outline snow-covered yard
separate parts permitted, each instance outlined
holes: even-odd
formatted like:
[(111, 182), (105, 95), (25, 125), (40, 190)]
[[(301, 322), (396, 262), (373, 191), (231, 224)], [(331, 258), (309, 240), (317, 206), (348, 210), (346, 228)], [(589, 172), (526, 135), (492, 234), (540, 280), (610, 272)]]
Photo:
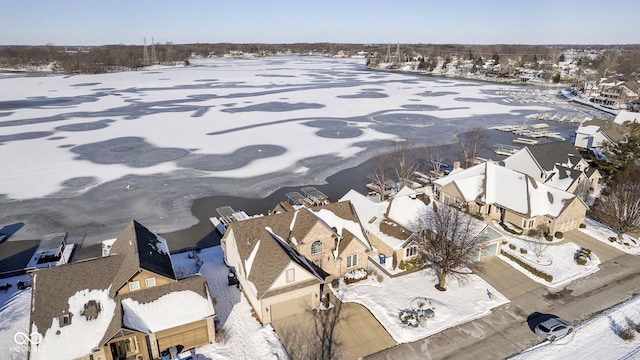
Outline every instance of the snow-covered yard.
[[(252, 309), (244, 295), (234, 286), (228, 286), (228, 269), (224, 263), (222, 250), (220, 246), (204, 249), (197, 253), (197, 258), (190, 258), (188, 253), (184, 253), (172, 255), (173, 266), (184, 274), (190, 271), (199, 272), (206, 276), (214, 302), (218, 323), (216, 330), (218, 337), (217, 342), (196, 349), (193, 359), (284, 359), (288, 358), (286, 351), (271, 326), (262, 326), (252, 315)], [(198, 258), (203, 264), (198, 268)]]
[[(223, 261), (223, 253), (220, 246), (201, 250), (196, 257), (190, 257), (190, 252), (172, 255), (172, 259), (177, 273), (182, 276), (198, 272), (204, 274), (207, 278), (217, 315), (218, 326), (216, 330), (219, 340), (212, 344), (197, 348), (192, 356), (194, 360), (201, 359), (284, 359), (289, 357), (271, 326), (262, 326), (252, 315), (252, 310), (247, 300), (236, 287), (228, 286), (228, 270)], [(19, 277), (0, 279), (0, 286), (10, 282), (12, 286), (5, 292), (0, 289), (0, 355), (0, 359), (22, 360), (27, 358), (27, 345), (16, 344), (14, 336), (20, 333), (29, 334), (29, 314), (31, 298), (31, 289), (17, 290), (16, 282), (20, 280), (27, 281), (29, 277), (24, 275)], [(24, 339), (17, 335), (19, 343)]]
[[(510, 301), (478, 276), (474, 275), (468, 276), (466, 283), (461, 283), (450, 277), (447, 282), (447, 291), (442, 292), (435, 289), (436, 275), (428, 269), (392, 278), (385, 275), (372, 276), (359, 282), (347, 285), (342, 281), (337, 289), (332, 289), (337, 297), (344, 302), (353, 302), (362, 304), (372, 313), (398, 343), (404, 343), (414, 341), (434, 334), (446, 329), (486, 315), (494, 308)], [(404, 310), (415, 310), (418, 309), (432, 309), (436, 316), (427, 319), (426, 327), (419, 326), (415, 327), (401, 323), (399, 318), (400, 312)]]
[[(552, 276), (552, 281), (549, 282), (540, 277), (533, 274), (529, 271), (509, 258), (500, 253), (499, 257), (516, 269), (529, 277), (533, 280), (552, 288), (559, 288), (565, 286), (574, 280), (591, 274), (599, 270), (600, 260), (595, 253), (590, 254), (588, 262), (584, 265), (579, 265), (576, 261), (576, 255), (581, 247), (572, 242), (568, 242), (556, 245), (552, 244), (547, 244), (545, 239), (539, 245), (534, 241), (527, 241), (514, 237), (505, 235), (505, 239), (507, 243), (502, 245), (502, 250), (521, 260), (525, 263), (541, 272)], [(526, 254), (521, 253), (521, 249), (526, 250)], [(536, 252), (541, 253), (541, 257), (536, 256)]]
[[(603, 224), (589, 218), (585, 218), (586, 228), (578, 229), (581, 231), (605, 243), (631, 255), (640, 255), (640, 245), (637, 239), (625, 234), (622, 235), (622, 240), (618, 239), (618, 232)], [(610, 238), (616, 238), (616, 241), (609, 241)]]
[(617, 334), (631, 323), (637, 326), (640, 322), (640, 297), (636, 296), (627, 302), (615, 307), (579, 326), (572, 334), (565, 338), (557, 340), (553, 343), (545, 342), (531, 348), (512, 358), (518, 360), (537, 359), (640, 359), (640, 332), (630, 331), (634, 338), (628, 341), (624, 340)]

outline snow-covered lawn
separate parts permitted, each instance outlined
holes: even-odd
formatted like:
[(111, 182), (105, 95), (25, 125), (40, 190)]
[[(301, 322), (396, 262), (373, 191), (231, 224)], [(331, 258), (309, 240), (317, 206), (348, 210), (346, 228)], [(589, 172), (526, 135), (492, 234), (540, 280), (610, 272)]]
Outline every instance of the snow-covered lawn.
[(637, 239), (623, 233), (622, 240), (617, 239), (614, 243), (608, 240), (612, 237), (618, 238), (618, 232), (603, 224), (589, 218), (585, 218), (586, 228), (578, 229), (581, 231), (590, 236), (631, 255), (640, 255), (640, 245)]
[(26, 345), (17, 344), (14, 337), (18, 337), (18, 342), (27, 341), (21, 334), (29, 334), (29, 316), (31, 297), (31, 287), (24, 290), (18, 290), (16, 285), (18, 281), (30, 281), (30, 277), (26, 275), (23, 275), (10, 278), (0, 279), (0, 285), (4, 285), (8, 283), (12, 285), (6, 292), (0, 289), (0, 354), (0, 358), (4, 359), (17, 360), (26, 359), (28, 349)]
[[(352, 302), (359, 303), (368, 308), (394, 339), (399, 343), (411, 342), (434, 334), (446, 329), (489, 314), (492, 309), (510, 301), (478, 276), (474, 275), (467, 276), (467, 282), (462, 284), (450, 277), (447, 282), (447, 291), (442, 292), (435, 289), (436, 277), (430, 270), (424, 270), (393, 278), (380, 274), (382, 282), (377, 281), (377, 276), (372, 276), (362, 281), (348, 285), (342, 281), (337, 289), (332, 289), (337, 297), (344, 302)], [(436, 316), (428, 319), (426, 327), (419, 326), (415, 327), (403, 324), (399, 319), (399, 315), (402, 310), (414, 310), (420, 308), (433, 310)]]
[[(594, 252), (590, 256), (590, 260), (584, 265), (580, 265), (575, 261), (576, 255), (580, 248), (577, 244), (570, 242), (557, 245), (553, 244), (545, 244), (546, 240), (542, 241), (543, 250), (539, 260), (535, 254), (536, 250), (536, 242), (528, 241), (509, 236), (504, 236), (508, 243), (502, 245), (502, 250), (522, 260), (526, 263), (544, 273), (552, 276), (553, 280), (549, 282), (538, 276), (536, 276), (512, 260), (501, 254), (500, 258), (511, 265), (516, 269), (529, 277), (535, 281), (552, 288), (557, 288), (565, 286), (574, 280), (591, 274), (599, 270), (600, 260)], [(528, 250), (526, 254), (521, 253), (520, 249)], [(515, 249), (510, 248), (510, 244), (515, 245)]]
[[(194, 259), (189, 258), (189, 253), (184, 253), (172, 255), (172, 260), (175, 268), (185, 274), (190, 271), (199, 272), (206, 276), (214, 302), (218, 323), (216, 330), (220, 341), (196, 349), (193, 359), (284, 359), (288, 358), (286, 351), (271, 326), (262, 326), (252, 315), (252, 309), (244, 295), (234, 286), (228, 286), (228, 270), (223, 260), (222, 247), (218, 246), (201, 250)], [(201, 260), (202, 264), (198, 269), (197, 258)]]
[[(228, 286), (228, 270), (223, 261), (223, 254), (220, 246), (201, 250), (196, 258), (189, 258), (189, 253), (172, 255), (172, 260), (177, 271), (182, 277), (190, 273), (202, 272), (207, 278), (219, 322), (216, 330), (220, 341), (196, 349), (193, 359), (285, 359), (289, 357), (271, 326), (262, 326), (252, 315), (252, 310), (247, 300), (236, 287)], [(19, 332), (29, 334), (29, 314), (31, 298), (31, 288), (19, 292), (16, 287), (16, 282), (20, 280), (27, 281), (29, 277), (24, 275), (19, 277), (0, 279), (0, 286), (10, 282), (13, 286), (5, 292), (0, 289), (0, 355), (0, 359), (21, 360), (26, 359), (27, 347), (15, 343), (14, 336)]]
[(640, 359), (640, 333), (633, 331), (634, 339), (627, 342), (618, 336), (619, 330), (625, 328), (629, 322), (636, 324), (640, 323), (640, 297), (637, 296), (619, 306), (615, 307), (579, 326), (574, 333), (566, 338), (560, 339), (553, 343), (546, 342), (531, 348), (512, 358), (518, 360), (537, 359)]

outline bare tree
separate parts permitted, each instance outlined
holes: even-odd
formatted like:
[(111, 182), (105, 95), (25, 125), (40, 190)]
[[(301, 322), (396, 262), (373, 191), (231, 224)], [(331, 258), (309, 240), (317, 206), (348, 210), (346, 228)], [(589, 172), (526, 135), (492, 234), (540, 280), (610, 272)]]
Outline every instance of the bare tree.
[(434, 200), (431, 208), (419, 214), (414, 221), (414, 230), (420, 236), (419, 245), (420, 253), (426, 265), (432, 269), (438, 274), (439, 280), (435, 287), (441, 291), (445, 291), (446, 279), (448, 274), (461, 280), (467, 275), (473, 274), (472, 269), (478, 269), (480, 265), (472, 259), (472, 254), (478, 250), (477, 246), (484, 241), (484, 236), (480, 235), (482, 229), (485, 225), (478, 220), (463, 212), (453, 207), (441, 204), (437, 205)]
[(636, 164), (632, 164), (625, 167), (614, 175), (606, 185), (601, 194), (594, 204), (594, 212), (604, 223), (619, 231), (620, 234), (640, 228), (640, 183), (638, 180), (640, 177), (640, 166)]
[(442, 172), (442, 166), (447, 154), (450, 149), (450, 144), (445, 145), (439, 145), (430, 147), (426, 149), (425, 159), (430, 163), (432, 175), (439, 176)]
[(411, 181), (410, 179), (413, 174), (418, 168), (418, 164), (416, 160), (408, 153), (411, 148), (411, 143), (408, 141), (403, 141), (396, 144), (396, 154), (398, 163), (395, 169), (396, 174), (398, 181), (401, 185), (408, 186)]
[(380, 197), (380, 201), (386, 200), (388, 191), (386, 189), (388, 181), (390, 178), (390, 157), (387, 155), (381, 155), (373, 158), (373, 167), (369, 176), (373, 183), (375, 189), (379, 193)]
[(539, 224), (535, 229), (531, 229), (528, 234), (529, 236), (534, 237), (533, 246), (533, 251), (539, 261), (544, 254), (549, 245), (545, 238), (548, 233), (549, 235), (549, 226), (546, 224)]
[(461, 134), (460, 139), (461, 152), (460, 156), (464, 169), (474, 165), (476, 157), (478, 157), (480, 151), (485, 150), (489, 148), (488, 141), (489, 136), (487, 132), (481, 128), (475, 128)]

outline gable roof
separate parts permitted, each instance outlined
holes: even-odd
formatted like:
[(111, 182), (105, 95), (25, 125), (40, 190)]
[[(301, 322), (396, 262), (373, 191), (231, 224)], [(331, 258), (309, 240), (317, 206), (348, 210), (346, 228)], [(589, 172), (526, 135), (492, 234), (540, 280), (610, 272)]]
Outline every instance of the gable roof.
[[(46, 348), (46, 351), (31, 351), (31, 358), (78, 358), (91, 353), (93, 348), (104, 344), (126, 326), (123, 320), (123, 315), (127, 309), (123, 307), (121, 301), (128, 298), (143, 305), (163, 298), (174, 315), (186, 310), (180, 308), (185, 299), (196, 301), (195, 294), (211, 303), (204, 276), (198, 276), (116, 296), (114, 288), (123, 279), (127, 280), (138, 271), (131, 266), (139, 263), (140, 267), (161, 275), (169, 275), (174, 274), (166, 242), (135, 221), (130, 222), (115, 242), (111, 255), (34, 271), (33, 277), (31, 316), (31, 331), (42, 334), (42, 342), (36, 346)], [(212, 316), (213, 306), (207, 307), (204, 300), (199, 300), (200, 306), (195, 316)], [(180, 321), (194, 318), (184, 315), (180, 319), (169, 321), (165, 319), (164, 324), (176, 326), (181, 325)], [(188, 291), (190, 295), (183, 295), (181, 304), (177, 304), (171, 293)], [(72, 323), (65, 325), (60, 323), (61, 319), (70, 314)], [(92, 299), (99, 308), (89, 307), (91, 316), (87, 315), (87, 306)], [(189, 310), (192, 315), (197, 311), (191, 306)], [(131, 330), (141, 331), (146, 329), (135, 328)]]
[(322, 280), (323, 276), (301, 255), (295, 249), (313, 227), (318, 224), (341, 240), (333, 256), (338, 257), (347, 244), (353, 241), (357, 241), (370, 250), (371, 246), (363, 231), (356, 213), (349, 201), (343, 201), (309, 208), (303, 208), (295, 211), (264, 216), (231, 223), (228, 232), (233, 234), (238, 252), (247, 280), (253, 284), (258, 298), (265, 296), (270, 290), (271, 286), (277, 278), (292, 261), (316, 277)]
[(174, 271), (166, 240), (159, 236), (153, 233), (136, 221), (132, 220), (119, 235), (110, 250), (110, 254), (124, 256), (123, 262), (115, 276), (113, 282), (114, 286), (110, 289), (114, 294), (132, 277), (141, 269), (147, 270), (170, 279), (176, 280), (177, 278)]
[[(466, 202), (475, 201), (486, 204), (495, 204), (526, 217), (532, 217), (544, 215), (557, 218), (576, 196), (570, 193), (539, 182), (529, 176), (506, 168), (490, 162), (486, 162), (474, 166), (458, 173), (444, 177), (435, 181), (436, 185), (443, 186), (453, 182), (460, 190)], [(482, 187), (477, 186), (482, 183)]]
[[(253, 290), (258, 298), (263, 298), (270, 289), (274, 282), (291, 262), (295, 262), (312, 275), (318, 277), (311, 267), (301, 259), (301, 255), (297, 254), (280, 234), (286, 236), (290, 233), (289, 226), (294, 214), (288, 213), (282, 213), (262, 217), (258, 217), (231, 223), (225, 236), (233, 235), (235, 239), (236, 249), (241, 260), (245, 278), (254, 286)], [(322, 280), (321, 276), (318, 281)]]
[(549, 171), (553, 169), (557, 163), (567, 167), (572, 168), (583, 159), (581, 155), (574, 145), (567, 141), (555, 141), (548, 143), (528, 146), (526, 147), (535, 160), (539, 163), (544, 170)]
[(614, 142), (618, 142), (624, 140), (625, 136), (625, 128), (621, 124), (611, 121), (600, 119), (594, 119), (583, 122), (576, 131), (576, 133), (580, 133), (592, 135), (595, 135), (596, 132), (602, 132), (610, 141)]

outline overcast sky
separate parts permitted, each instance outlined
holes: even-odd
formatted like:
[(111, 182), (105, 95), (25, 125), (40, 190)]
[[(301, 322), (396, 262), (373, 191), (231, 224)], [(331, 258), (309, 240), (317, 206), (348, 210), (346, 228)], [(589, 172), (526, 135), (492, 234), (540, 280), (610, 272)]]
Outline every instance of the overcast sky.
[(244, 43), (284, 43), (309, 42), (364, 43), (543, 44), (619, 44), (640, 43), (640, 0), (634, 0), (452, 0), (366, 0), (328, 0), (320, 1), (298, 0), (183, 0), (59, 0), (0, 0), (0, 44), (35, 45), (51, 44), (62, 45), (142, 44), (145, 36), (149, 44), (153, 36), (156, 42), (191, 43), (212, 43), (221, 42)]

